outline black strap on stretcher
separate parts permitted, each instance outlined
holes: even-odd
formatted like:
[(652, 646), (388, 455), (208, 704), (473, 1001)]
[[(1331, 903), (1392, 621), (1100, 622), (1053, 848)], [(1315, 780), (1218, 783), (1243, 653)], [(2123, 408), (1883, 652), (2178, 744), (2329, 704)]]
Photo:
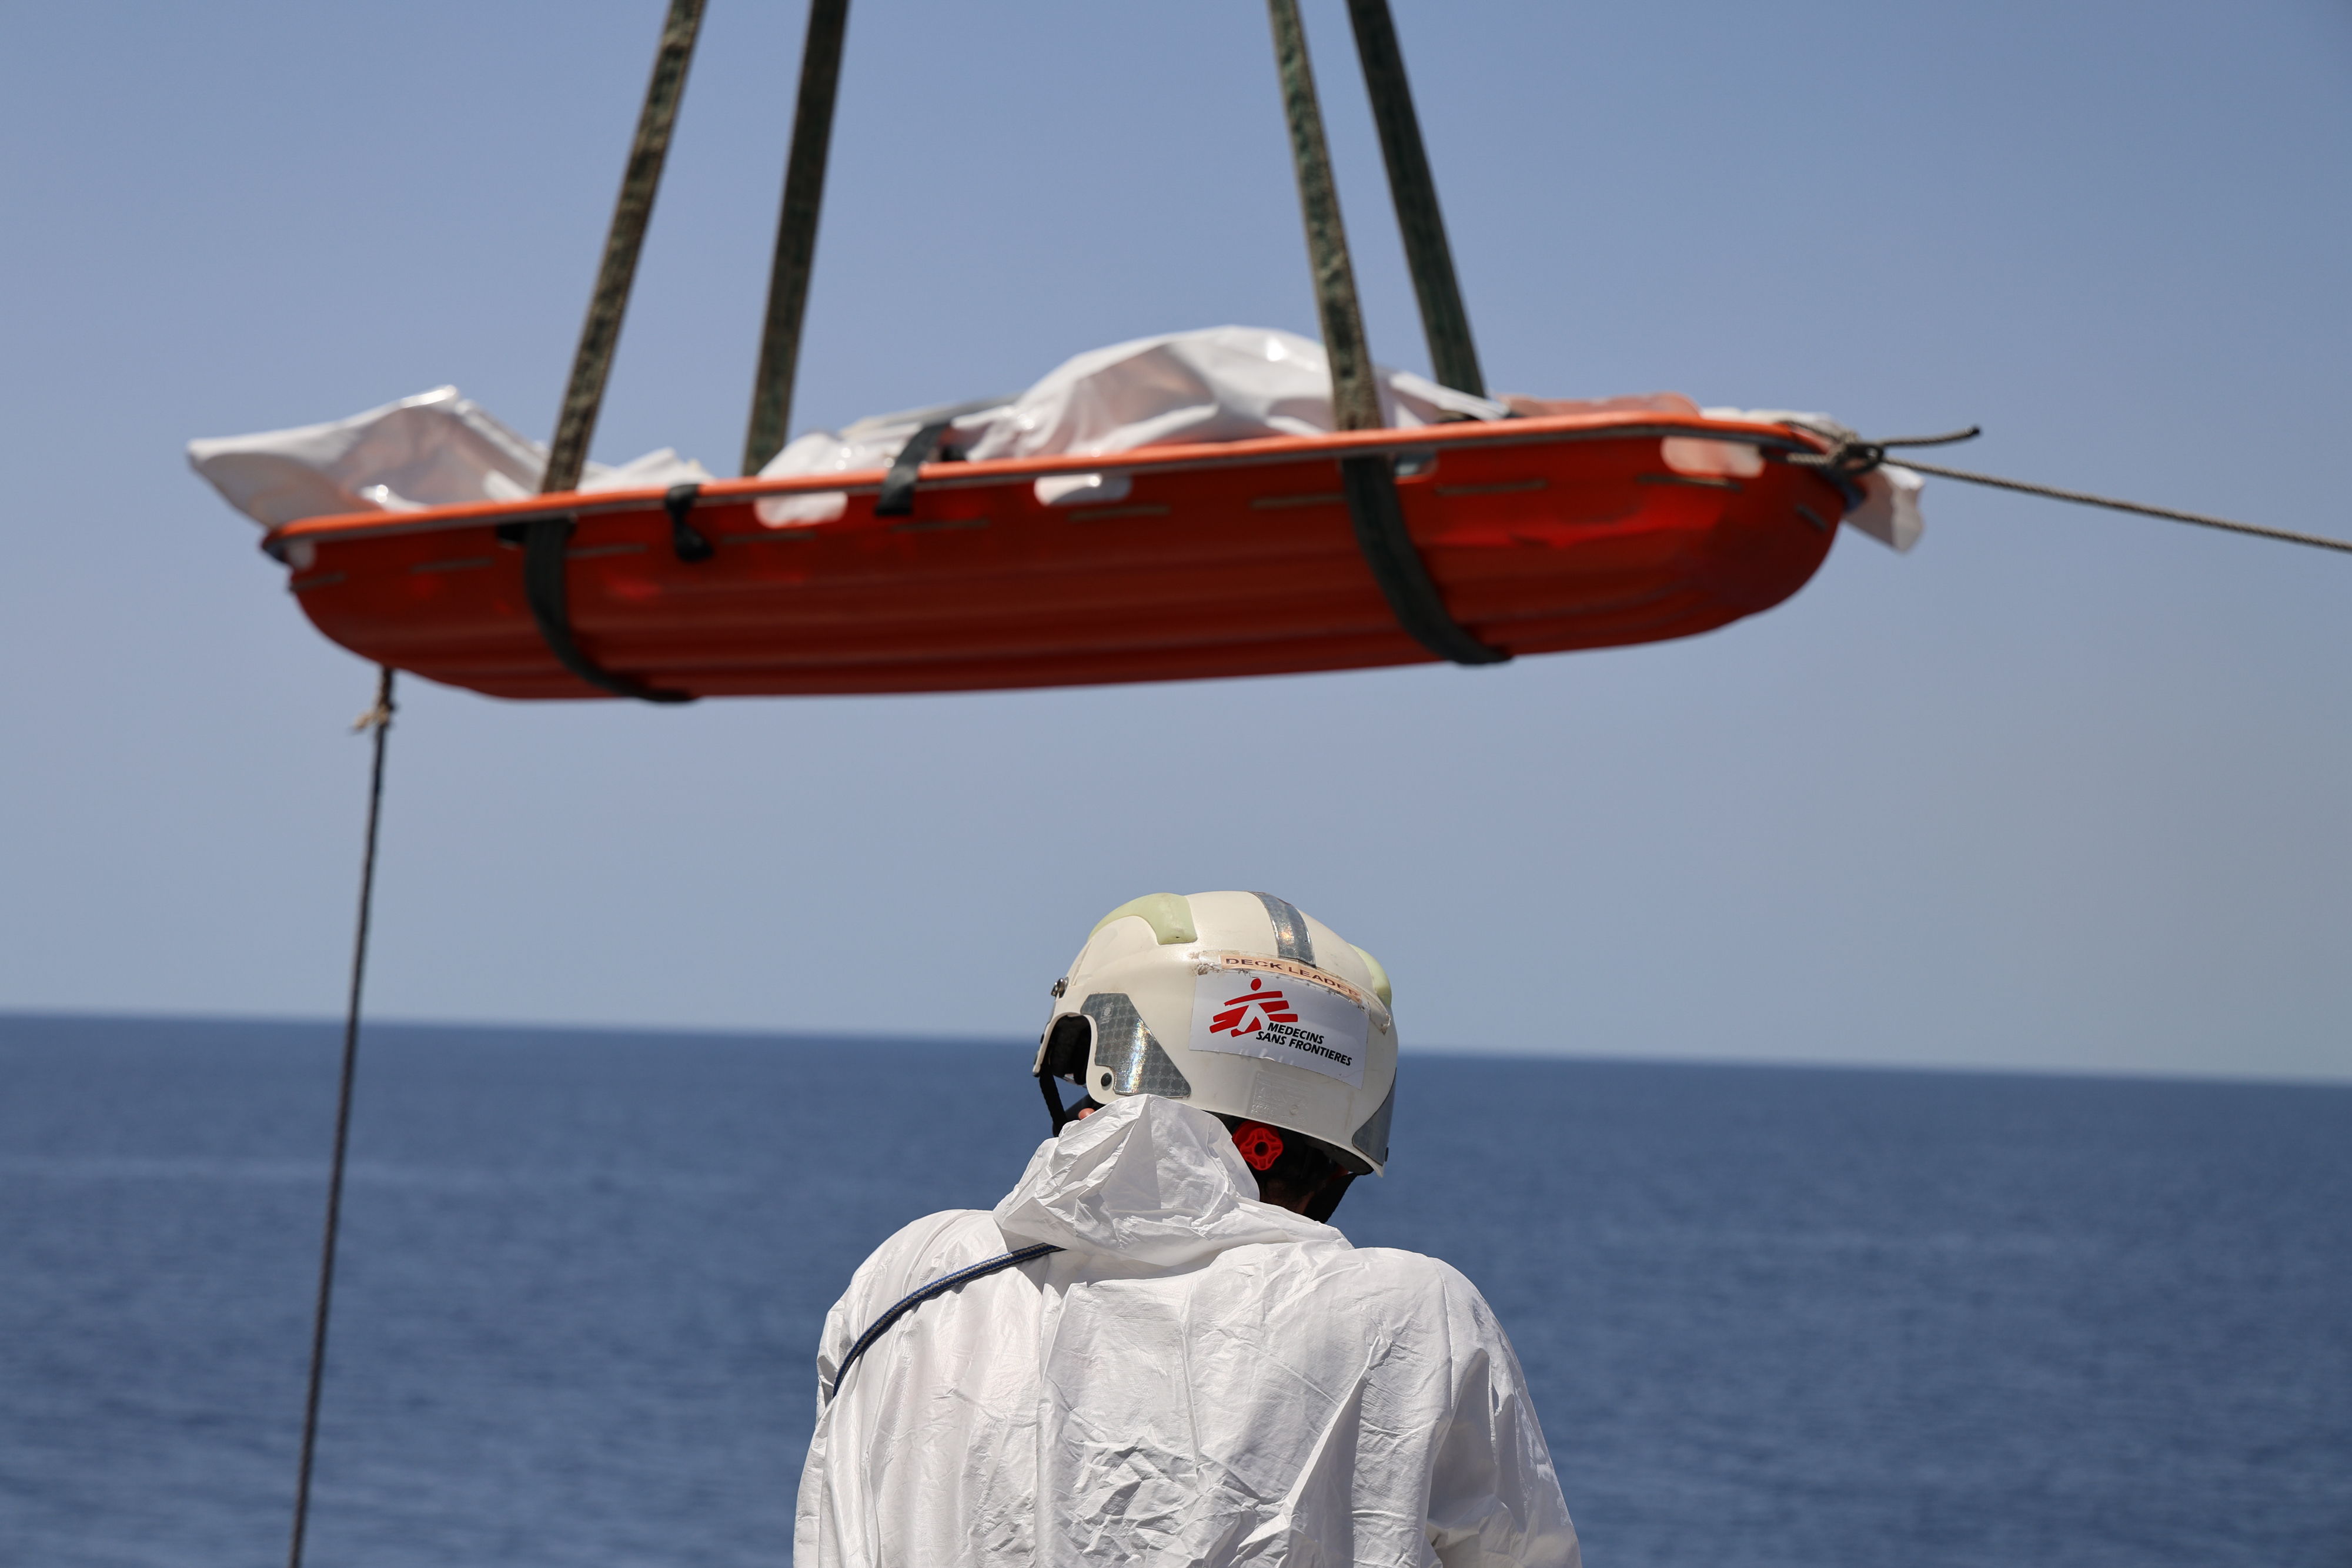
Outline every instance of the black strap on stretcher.
[[(551, 653), (566, 670), (586, 683), (619, 695), (661, 704), (681, 704), (696, 700), (692, 694), (656, 686), (599, 664), (581, 648), (571, 624), (568, 602), (568, 550), (577, 522), (570, 514), (558, 514), (499, 527), (500, 539), (523, 546), (525, 594), (537, 626)], [(664, 497), (664, 507), (671, 521), (671, 545), (677, 559), (690, 564), (709, 560), (716, 552), (710, 539), (689, 520), (701, 486), (689, 483), (672, 486)]]
[(577, 525), (573, 516), (558, 513), (500, 528), (501, 538), (512, 538), (509, 529), (520, 529), (524, 556), (523, 571), (526, 596), (538, 630), (552, 655), (567, 671), (588, 684), (615, 695), (659, 704), (682, 704), (695, 700), (691, 694), (656, 686), (597, 664), (579, 645), (569, 620), (567, 575), (569, 545)]
[(1409, 533), (1395, 481), (1393, 461), (1387, 454), (1340, 460), (1342, 484), (1359, 550), (1401, 627), (1431, 652), (1457, 664), (1478, 665), (1508, 662), (1512, 654), (1482, 643), (1453, 617)]
[(983, 398), (908, 412), (893, 418), (915, 421), (919, 427), (900, 447), (887, 471), (876, 500), (876, 517), (912, 517), (920, 466), (933, 461), (962, 461), (963, 451), (945, 439), (959, 419), (966, 415), (1005, 406), (1015, 401), (1013, 396)]
[(877, 517), (911, 517), (919, 468), (936, 455), (946, 434), (953, 424), (952, 417), (924, 424), (899, 449), (878, 492), (874, 510)]
[(714, 544), (689, 519), (700, 490), (699, 483), (687, 483), (671, 486), (664, 497), (664, 507), (670, 519), (672, 528), (671, 540), (674, 555), (682, 563), (695, 564), (709, 559), (715, 553)]
[[(1268, 10), (1325, 345), (1331, 369), (1334, 426), (1344, 431), (1382, 426), (1376, 368), (1370, 357), (1297, 1), (1268, 0)], [(1509, 659), (1508, 652), (1486, 645), (1454, 619), (1407, 528), (1391, 456), (1378, 455), (1340, 460), (1342, 481), (1360, 552), (1401, 627), (1437, 656), (1462, 664), (1496, 664)], [(1384, 71), (1377, 48), (1367, 52), (1368, 85), (1381, 101), (1384, 146), (1393, 149), (1403, 136), (1419, 142), (1401, 67)], [(1377, 17), (1358, 19), (1360, 47), (1368, 37), (1364, 23), (1387, 21), (1383, 4)], [(1460, 324), (1460, 342), (1467, 345), (1466, 319)], [(1424, 216), (1434, 219), (1433, 197)], [(1399, 172), (1392, 152), (1390, 172)]]

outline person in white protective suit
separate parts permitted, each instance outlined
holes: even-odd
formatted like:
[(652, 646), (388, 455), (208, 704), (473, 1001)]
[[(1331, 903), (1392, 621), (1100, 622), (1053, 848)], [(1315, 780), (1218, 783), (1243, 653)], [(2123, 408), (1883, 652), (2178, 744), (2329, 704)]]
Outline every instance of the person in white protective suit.
[[(1138, 898), (1098, 922), (1062, 982), (1034, 1066), (1055, 1125), (994, 1211), (944, 1211), (908, 1225), (863, 1264), (827, 1318), (818, 1358), (819, 1414), (796, 1506), (795, 1568), (943, 1568), (958, 1565), (1444, 1564), (1445, 1568), (1579, 1568), (1579, 1544), (1515, 1354), (1483, 1298), (1448, 1264), (1408, 1251), (1355, 1248), (1328, 1222), (1352, 1178), (1384, 1169), (1398, 1053), (1387, 977), (1377, 961), (1280, 898), (1223, 892)], [(1086, 1091), (1066, 1108), (1060, 1083)]]

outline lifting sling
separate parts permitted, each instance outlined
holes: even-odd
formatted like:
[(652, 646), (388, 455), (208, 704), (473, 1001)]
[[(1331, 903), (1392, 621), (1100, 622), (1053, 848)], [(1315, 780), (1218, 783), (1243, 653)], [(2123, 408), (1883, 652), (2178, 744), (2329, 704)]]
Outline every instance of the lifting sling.
[[(801, 342), (846, 29), (848, 0), (812, 0), (742, 469), (755, 475), (784, 444)], [(672, 0), (564, 399), (541, 493), (565, 494), (576, 487), (593, 435), (699, 27), (705, 0)], [(1349, 0), (1350, 16), (1433, 363), (1440, 382), (1483, 396), (1483, 386), (1387, 0)], [(1366, 335), (1297, 0), (1267, 2), (1323, 338), (1330, 359), (1335, 429), (1366, 431), (1381, 425)], [(1504, 662), (1510, 654), (1481, 642), (1454, 620), (1412, 540), (1394, 486), (1394, 457), (1381, 452), (1341, 459), (1341, 483), (1359, 551), (1401, 628), (1433, 654), (1465, 665)], [(565, 575), (574, 518), (558, 514), (522, 524), (529, 607), (551, 655), (574, 676), (614, 694), (662, 704), (693, 700), (690, 695), (603, 667), (583, 649), (571, 625)], [(927, 428), (902, 450), (877, 510), (881, 516), (909, 516), (917, 472), (944, 432)]]

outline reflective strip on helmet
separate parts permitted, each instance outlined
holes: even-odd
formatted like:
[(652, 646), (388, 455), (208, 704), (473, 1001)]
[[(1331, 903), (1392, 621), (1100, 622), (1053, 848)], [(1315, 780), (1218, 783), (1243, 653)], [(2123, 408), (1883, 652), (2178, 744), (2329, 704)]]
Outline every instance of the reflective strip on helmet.
[(1257, 892), (1255, 895), (1264, 905), (1273, 928), (1277, 955), (1281, 957), (1313, 966), (1317, 963), (1311, 935), (1305, 916), (1295, 905), (1267, 894)]
[(1095, 1023), (1094, 1063), (1097, 1081), (1087, 1087), (1097, 1088), (1100, 1071), (1107, 1070), (1112, 1074), (1109, 1089), (1118, 1094), (1151, 1093), (1172, 1099), (1189, 1098), (1193, 1092), (1190, 1082), (1161, 1048), (1128, 995), (1113, 991), (1088, 996), (1079, 1010)]
[(1351, 1136), (1350, 1144), (1377, 1165), (1385, 1166), (1388, 1155), (1388, 1141), (1394, 1103), (1395, 1084), (1392, 1077), (1389, 1091), (1379, 1108)]

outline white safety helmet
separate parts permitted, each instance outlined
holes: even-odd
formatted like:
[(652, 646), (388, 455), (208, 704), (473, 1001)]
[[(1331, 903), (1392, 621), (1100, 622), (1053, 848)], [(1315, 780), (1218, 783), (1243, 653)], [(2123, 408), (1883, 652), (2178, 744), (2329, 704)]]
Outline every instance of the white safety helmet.
[(1346, 1168), (1382, 1172), (1393, 1105), (1397, 1045), (1388, 977), (1377, 960), (1282, 899), (1258, 893), (1213, 892), (1186, 895), (1154, 894), (1129, 902), (1102, 918), (1055, 990), (1055, 1001), (1034, 1067), (1059, 1129), (1073, 1114), (1063, 1107), (1055, 1080), (1080, 1084), (1097, 1105), (1136, 1093), (1160, 1094), (1215, 1113), (1258, 1122), (1315, 1140)]

